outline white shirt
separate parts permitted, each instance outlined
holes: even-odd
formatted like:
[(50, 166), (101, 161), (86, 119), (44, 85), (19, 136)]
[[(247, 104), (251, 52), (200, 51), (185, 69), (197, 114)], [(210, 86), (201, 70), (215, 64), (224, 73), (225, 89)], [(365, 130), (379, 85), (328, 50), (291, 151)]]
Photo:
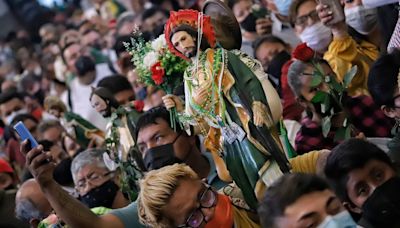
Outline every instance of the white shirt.
[[(71, 81), (70, 86), (72, 109), (73, 112), (80, 115), (83, 118), (87, 120), (101, 130), (105, 131), (107, 123), (106, 119), (94, 109), (91, 105), (89, 98), (92, 90), (91, 87), (97, 87), (98, 82), (105, 77), (112, 74), (107, 65), (108, 64), (96, 64), (96, 77), (94, 81), (89, 85), (81, 84), (77, 78), (75, 78)], [(61, 98), (64, 103), (69, 107), (68, 98), (68, 91), (66, 91), (62, 94)], [(107, 66), (107, 68), (104, 67)]]
[(286, 43), (287, 43), (292, 47), (296, 47), (301, 42), (300, 40), (295, 33), (294, 30), (289, 23), (284, 23), (279, 20), (276, 16), (275, 14), (271, 14), (271, 19), (273, 23), (272, 26), (272, 34), (277, 37), (281, 39)]

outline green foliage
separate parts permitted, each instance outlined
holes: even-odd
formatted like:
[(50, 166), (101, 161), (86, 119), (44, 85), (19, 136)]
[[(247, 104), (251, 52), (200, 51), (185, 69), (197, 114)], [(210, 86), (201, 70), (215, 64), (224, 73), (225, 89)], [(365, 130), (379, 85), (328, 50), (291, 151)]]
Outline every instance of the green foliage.
[[(320, 87), (321, 83), (326, 83), (329, 88), (329, 92), (317, 91), (315, 95), (311, 101), (314, 103), (318, 103), (321, 104), (322, 113), (329, 115), (322, 119), (322, 128), (323, 136), (327, 137), (331, 129), (332, 123), (332, 118), (339, 113), (344, 111), (342, 100), (345, 92), (357, 72), (357, 66), (353, 66), (346, 74), (344, 78), (343, 82), (339, 82), (333, 77), (329, 75), (325, 75), (324, 71), (320, 64), (313, 62), (314, 69), (313, 78), (311, 82), (311, 87)], [(350, 122), (349, 124), (347, 116), (344, 121), (340, 127), (336, 130), (335, 137), (335, 141), (340, 141), (351, 137), (352, 126)], [(335, 110), (335, 107), (331, 103), (331, 98), (336, 101), (340, 106), (340, 110)]]
[(106, 146), (110, 156), (118, 166), (121, 171), (121, 179), (122, 191), (128, 195), (130, 202), (135, 201), (137, 197), (139, 189), (138, 184), (139, 179), (143, 176), (142, 172), (135, 163), (131, 156), (132, 150), (136, 149), (131, 147), (126, 161), (122, 161), (119, 157), (120, 143), (120, 137), (118, 129), (120, 127), (128, 127), (123, 125), (121, 120), (124, 116), (128, 117), (132, 115), (137, 115), (136, 110), (127, 110), (125, 107), (121, 106), (113, 112), (110, 118), (111, 124), (110, 135), (105, 139)]
[(323, 136), (326, 138), (327, 137), (329, 132), (330, 132), (331, 126), (331, 119), (330, 117), (326, 117), (322, 119), (322, 130)]
[(131, 61), (135, 65), (136, 69), (137, 72), (141, 79), (145, 81), (142, 81), (147, 84), (148, 83), (151, 85), (155, 85), (153, 80), (149, 81), (144, 79), (146, 79), (151, 78), (151, 74), (150, 69), (147, 69), (144, 64), (143, 60), (147, 53), (152, 50), (152, 49), (149, 43), (146, 43), (144, 39), (139, 35), (131, 38), (131, 43), (125, 42), (124, 41), (124, 45), (126, 49), (131, 55), (132, 56)]
[(346, 73), (344, 77), (343, 83), (345, 88), (349, 88), (348, 87), (356, 74), (358, 69), (356, 65), (352, 67), (349, 72)]

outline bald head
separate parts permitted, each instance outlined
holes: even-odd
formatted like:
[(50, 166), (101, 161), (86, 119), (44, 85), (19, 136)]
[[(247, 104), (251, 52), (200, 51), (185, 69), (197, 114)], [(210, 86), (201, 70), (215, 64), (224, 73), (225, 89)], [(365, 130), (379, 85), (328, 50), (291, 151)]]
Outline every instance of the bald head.
[(47, 216), (51, 213), (52, 209), (51, 206), (40, 188), (39, 184), (34, 179), (30, 179), (23, 183), (19, 189), (16, 195), (16, 201), (17, 209), (19, 204), (24, 204), (24, 202), (30, 202), (33, 207), (40, 213), (37, 213), (43, 215)]

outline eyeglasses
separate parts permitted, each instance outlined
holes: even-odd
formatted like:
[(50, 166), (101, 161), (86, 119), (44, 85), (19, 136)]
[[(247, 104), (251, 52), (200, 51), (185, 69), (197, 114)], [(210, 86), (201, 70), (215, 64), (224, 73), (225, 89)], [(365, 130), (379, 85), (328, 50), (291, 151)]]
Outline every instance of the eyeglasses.
[(217, 202), (217, 194), (211, 187), (211, 186), (206, 185), (207, 188), (204, 191), (199, 198), (198, 202), (200, 203), (199, 207), (192, 211), (192, 212), (186, 221), (186, 223), (182, 225), (179, 225), (178, 228), (185, 228), (189, 227), (192, 228), (196, 228), (200, 226), (204, 221), (205, 220), (205, 216), (202, 211), (203, 208), (211, 208), (215, 206)]
[(313, 22), (319, 21), (320, 20), (318, 14), (319, 13), (315, 10), (314, 10), (307, 14), (296, 18), (294, 23), (298, 26), (305, 27), (309, 17), (310, 18), (311, 18)]
[(101, 174), (93, 173), (81, 180), (76, 184), (76, 189), (81, 192), (82, 191), (86, 188), (89, 182), (93, 185), (97, 186), (101, 185), (104, 178), (115, 172), (111, 171), (104, 174)]

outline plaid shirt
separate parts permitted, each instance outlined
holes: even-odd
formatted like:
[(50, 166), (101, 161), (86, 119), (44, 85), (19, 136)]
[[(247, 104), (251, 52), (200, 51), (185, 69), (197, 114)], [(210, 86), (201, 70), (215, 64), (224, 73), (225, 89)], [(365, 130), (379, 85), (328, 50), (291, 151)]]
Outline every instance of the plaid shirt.
[[(364, 96), (350, 97), (343, 102), (349, 115), (350, 122), (355, 126), (357, 130), (365, 134), (366, 137), (390, 137), (391, 133), (390, 132), (394, 124), (393, 120), (385, 116), (381, 109), (374, 103), (371, 97), (363, 95)], [(327, 149), (331, 149), (339, 143), (334, 141), (335, 129), (332, 127), (326, 138), (323, 137), (321, 124), (312, 121), (308, 116), (301, 121), (302, 126), (296, 136), (295, 143), (296, 151), (299, 155), (314, 150)]]

